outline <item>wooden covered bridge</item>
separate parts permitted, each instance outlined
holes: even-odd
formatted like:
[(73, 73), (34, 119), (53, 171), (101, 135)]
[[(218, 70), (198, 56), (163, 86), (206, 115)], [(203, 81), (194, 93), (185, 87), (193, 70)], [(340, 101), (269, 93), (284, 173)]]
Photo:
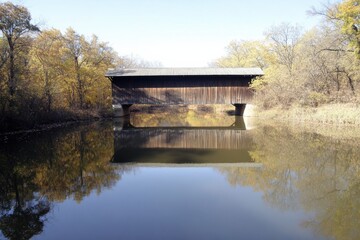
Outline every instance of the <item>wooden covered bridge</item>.
[(112, 87), (113, 107), (115, 116), (119, 117), (128, 115), (130, 106), (134, 104), (144, 104), (155, 105), (160, 104), (173, 105), (182, 104), (186, 105), (195, 104), (233, 104), (235, 107), (235, 115), (242, 115), (245, 109), (246, 104), (251, 102), (253, 93), (249, 86), (252, 79), (263, 74), (261, 68), (147, 68), (145, 69), (121, 69), (109, 70), (105, 75), (112, 81)]

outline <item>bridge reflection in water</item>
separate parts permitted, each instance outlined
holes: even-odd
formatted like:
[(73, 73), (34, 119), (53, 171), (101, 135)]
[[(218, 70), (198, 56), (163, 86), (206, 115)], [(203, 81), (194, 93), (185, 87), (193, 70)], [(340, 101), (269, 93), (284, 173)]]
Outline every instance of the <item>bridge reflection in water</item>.
[(261, 164), (254, 162), (249, 152), (252, 148), (253, 142), (251, 135), (251, 130), (247, 130), (243, 117), (236, 117), (235, 122), (231, 126), (205, 127), (174, 126), (170, 127), (138, 127), (134, 126), (130, 123), (130, 119), (118, 119), (114, 124), (114, 155), (111, 161), (114, 163), (125, 164), (133, 164), (137, 166), (176, 167), (219, 167), (226, 166), (249, 167), (261, 167)]

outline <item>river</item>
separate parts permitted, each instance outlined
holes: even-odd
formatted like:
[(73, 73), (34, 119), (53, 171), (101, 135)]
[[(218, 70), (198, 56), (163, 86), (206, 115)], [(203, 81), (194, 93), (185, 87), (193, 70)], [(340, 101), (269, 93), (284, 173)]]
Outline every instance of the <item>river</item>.
[(106, 121), (76, 125), (40, 132), (1, 136), (0, 157), (0, 239), (214, 239), (360, 239), (360, 141), (355, 137), (338, 137), (281, 125), (263, 125), (251, 124), (251, 119), (236, 118), (231, 114), (212, 112), (208, 109), (198, 112), (181, 108), (175, 112), (168, 113), (156, 111), (134, 112), (128, 120)]

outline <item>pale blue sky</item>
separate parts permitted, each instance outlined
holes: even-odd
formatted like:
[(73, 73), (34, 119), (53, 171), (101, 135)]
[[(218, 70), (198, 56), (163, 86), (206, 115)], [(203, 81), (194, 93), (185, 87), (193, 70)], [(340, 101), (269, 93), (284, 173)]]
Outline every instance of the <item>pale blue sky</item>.
[(133, 55), (151, 61), (160, 61), (164, 67), (199, 67), (206, 66), (215, 59), (225, 54), (225, 47), (232, 40), (254, 40), (263, 38), (263, 32), (270, 27), (284, 22), (288, 22), (301, 25), (308, 29), (315, 25), (320, 18), (308, 16), (306, 12), (312, 6), (319, 7), (328, 0), (206, 0), (184, 0), (180, 1), (170, 0), (24, 0), (15, 0), (14, 3), (25, 5), (30, 11), (35, 22), (40, 22), (43, 28), (55, 28), (65, 31), (67, 27), (72, 27), (79, 33), (89, 36), (93, 34), (99, 36), (100, 40), (108, 43), (121, 55)]

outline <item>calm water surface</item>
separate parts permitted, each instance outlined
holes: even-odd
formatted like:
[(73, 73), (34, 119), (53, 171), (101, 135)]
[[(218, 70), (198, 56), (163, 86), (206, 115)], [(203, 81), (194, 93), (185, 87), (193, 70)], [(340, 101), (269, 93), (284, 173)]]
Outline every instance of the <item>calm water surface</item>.
[(104, 122), (58, 129), (48, 132), (2, 137), (0, 152), (0, 239), (360, 239), (360, 149), (355, 138), (332, 138), (309, 132), (293, 131), (285, 127), (250, 127), (246, 120), (224, 115), (215, 117), (210, 114), (194, 115), (193, 111), (181, 111), (175, 114), (134, 113), (130, 120), (125, 122)]

